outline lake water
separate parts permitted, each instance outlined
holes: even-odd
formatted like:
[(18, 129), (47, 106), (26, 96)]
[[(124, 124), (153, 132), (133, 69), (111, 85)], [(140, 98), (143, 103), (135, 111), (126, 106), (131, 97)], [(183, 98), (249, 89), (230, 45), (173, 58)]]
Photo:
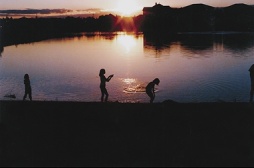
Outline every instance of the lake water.
[(5, 47), (0, 57), (0, 99), (9, 99), (3, 96), (7, 94), (15, 94), (17, 98), (14, 100), (22, 100), (24, 93), (24, 84), (23, 82), (24, 74), (28, 73), (30, 77), (33, 98), (34, 100), (61, 101), (87, 101), (89, 102), (100, 101), (100, 90), (99, 88), (100, 80), (98, 75), (101, 68), (106, 69), (106, 76), (114, 74), (112, 80), (106, 85), (109, 93), (109, 101), (130, 102), (149, 102), (149, 98), (145, 93), (139, 92), (135, 92), (135, 88), (144, 86), (155, 78), (159, 78), (161, 82), (157, 89), (155, 102), (162, 102), (169, 99), (179, 102), (216, 102), (220, 101), (233, 102), (247, 102), (249, 99), (250, 81), (248, 69), (254, 62), (254, 34), (228, 33), (206, 34), (180, 34), (176, 36), (145, 36), (141, 34), (113, 33), (114, 34), (101, 33), (87, 34), (85, 33), (75, 37), (53, 39), (25, 44), (14, 45)]

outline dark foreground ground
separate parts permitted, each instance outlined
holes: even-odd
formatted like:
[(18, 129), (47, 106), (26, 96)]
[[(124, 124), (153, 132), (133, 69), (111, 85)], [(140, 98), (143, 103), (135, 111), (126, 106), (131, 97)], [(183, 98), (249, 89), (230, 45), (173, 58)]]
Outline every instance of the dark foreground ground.
[(199, 166), (254, 166), (254, 106), (247, 103), (211, 103), (183, 104), (171, 103), (145, 104), (97, 103), (51, 102), (40, 102), (0, 101), (0, 166), (154, 166), (176, 166), (180, 167)]

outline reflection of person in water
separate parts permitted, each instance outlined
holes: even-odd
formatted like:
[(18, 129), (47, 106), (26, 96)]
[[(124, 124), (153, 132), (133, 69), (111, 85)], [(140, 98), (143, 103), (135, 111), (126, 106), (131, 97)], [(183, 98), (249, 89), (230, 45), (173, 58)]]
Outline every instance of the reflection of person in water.
[(251, 84), (250, 97), (250, 102), (253, 102), (254, 86), (254, 63), (250, 68), (249, 70), (250, 72)]
[(155, 79), (146, 86), (146, 92), (147, 94), (150, 98), (150, 103), (154, 103), (153, 102), (155, 98), (155, 84), (158, 85), (159, 85), (160, 81), (157, 77), (156, 79)]
[(24, 79), (25, 89), (25, 93), (23, 99), (24, 101), (26, 99), (27, 95), (27, 93), (31, 102), (32, 100), (32, 92), (30, 82), (29, 75), (27, 74), (25, 74)]
[(106, 103), (108, 99), (108, 93), (106, 87), (106, 82), (109, 82), (113, 76), (114, 75), (110, 75), (107, 79), (104, 75), (106, 73), (105, 69), (101, 69), (99, 74), (101, 83), (100, 82), (101, 96), (101, 102), (103, 102), (104, 96), (105, 95), (106, 95), (105, 100)]

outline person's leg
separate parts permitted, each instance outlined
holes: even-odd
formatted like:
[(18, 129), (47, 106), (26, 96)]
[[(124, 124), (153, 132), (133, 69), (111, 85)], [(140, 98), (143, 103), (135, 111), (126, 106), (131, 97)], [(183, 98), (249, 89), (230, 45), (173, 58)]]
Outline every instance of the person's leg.
[(147, 94), (150, 98), (150, 103), (153, 103), (154, 97), (152, 93), (153, 92), (146, 92)]
[(106, 88), (105, 87), (101, 87), (101, 91), (102, 95), (101, 98), (101, 102), (103, 102), (104, 98), (104, 94), (106, 97), (105, 98), (105, 102), (107, 102), (109, 94), (108, 93)]
[(103, 102), (104, 98), (104, 92), (103, 88), (99, 88), (101, 89), (101, 102)]
[(29, 96), (30, 101), (32, 101), (32, 95), (30, 91)]
[(254, 80), (252, 78), (251, 84), (250, 97), (250, 101), (248, 102), (253, 102), (253, 98), (254, 90)]
[(25, 100), (27, 96), (27, 95), (26, 91), (23, 97), (23, 100)]
[(106, 88), (105, 87), (105, 92), (104, 92), (106, 96), (105, 98), (105, 102), (109, 101), (108, 100), (108, 97), (109, 95)]
[(150, 99), (150, 103), (153, 103), (154, 99), (154, 96), (151, 96)]

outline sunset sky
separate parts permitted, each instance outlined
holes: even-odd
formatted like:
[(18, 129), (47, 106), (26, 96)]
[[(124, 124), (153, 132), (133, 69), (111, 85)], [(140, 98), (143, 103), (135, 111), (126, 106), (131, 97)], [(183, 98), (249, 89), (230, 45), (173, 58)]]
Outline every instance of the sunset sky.
[[(10, 10), (10, 9), (14, 10), (41, 9), (69, 9), (67, 10), (55, 11), (55, 13), (64, 14), (65, 12), (82, 14), (91, 14), (106, 13), (110, 12), (117, 13), (121, 15), (133, 15), (141, 12), (143, 7), (149, 7), (153, 6), (156, 2), (164, 5), (168, 5), (172, 7), (182, 7), (187, 6), (193, 4), (201, 3), (209, 5), (215, 7), (222, 7), (229, 6), (236, 3), (244, 3), (250, 5), (254, 5), (254, 0), (228, 0), (224, 1), (220, 0), (0, 0), (0, 13), (4, 14), (3, 10)], [(11, 15), (11, 12), (7, 13)], [(45, 11), (42, 12), (41, 14)]]

